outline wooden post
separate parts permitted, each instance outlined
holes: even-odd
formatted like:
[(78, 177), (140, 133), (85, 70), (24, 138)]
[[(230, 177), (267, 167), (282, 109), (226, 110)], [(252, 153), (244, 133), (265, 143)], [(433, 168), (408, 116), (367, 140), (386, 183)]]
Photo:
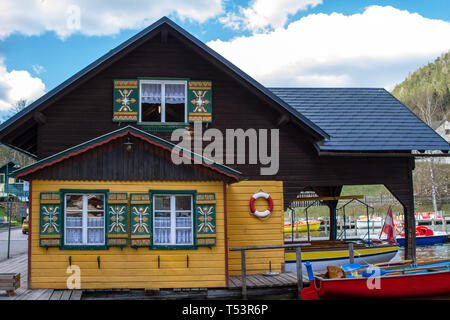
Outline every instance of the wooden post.
[(353, 243), (349, 243), (349, 263), (352, 264), (354, 263), (354, 247)]
[(442, 227), (443, 225), (442, 230), (443, 232), (447, 233), (447, 226), (445, 214), (445, 211), (443, 211), (441, 212), (442, 218)]
[(241, 264), (242, 282), (242, 295), (243, 299), (247, 299), (247, 295), (246, 280), (246, 265), (245, 250), (241, 250)]
[(431, 218), (432, 218), (431, 222), (432, 226), (432, 230), (435, 231), (435, 218), (437, 214), (436, 210), (435, 213), (434, 211)]
[(296, 250), (296, 262), (297, 276), (297, 280), (298, 294), (300, 294), (300, 293), (303, 288), (303, 284), (302, 267), (301, 251), (301, 247), (297, 247)]

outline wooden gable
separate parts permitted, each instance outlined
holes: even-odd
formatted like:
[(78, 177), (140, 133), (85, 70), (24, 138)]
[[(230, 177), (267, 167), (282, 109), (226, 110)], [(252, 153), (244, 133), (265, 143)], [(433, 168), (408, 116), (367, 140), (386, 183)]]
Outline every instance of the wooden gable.
[[(43, 179), (48, 180), (86, 180), (115, 181), (147, 181), (154, 180), (177, 181), (223, 181), (232, 182), (240, 179), (240, 173), (225, 166), (205, 163), (195, 164), (192, 157), (191, 164), (183, 164), (177, 165), (172, 162), (171, 155), (173, 144), (130, 127), (127, 127), (66, 150), (54, 156), (42, 160), (34, 164), (16, 171), (15, 177), (27, 180)], [(132, 146), (127, 151), (127, 145)]]

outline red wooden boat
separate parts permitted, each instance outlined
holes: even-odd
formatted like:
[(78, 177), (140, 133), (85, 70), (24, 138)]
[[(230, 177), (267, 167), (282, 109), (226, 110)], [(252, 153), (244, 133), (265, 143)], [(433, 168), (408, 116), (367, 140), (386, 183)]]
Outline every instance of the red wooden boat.
[(326, 275), (320, 275), (314, 276), (308, 273), (310, 280), (310, 287), (303, 289), (301, 295), (302, 299), (319, 299), (317, 298), (332, 299), (361, 298), (379, 298), (383, 299), (396, 298), (429, 297), (437, 297), (450, 295), (450, 269), (448, 265), (439, 267), (429, 267), (427, 271), (420, 268), (418, 272), (413, 272), (412, 269), (405, 273), (397, 272), (391, 275), (388, 272), (386, 275), (375, 277), (328, 278)]

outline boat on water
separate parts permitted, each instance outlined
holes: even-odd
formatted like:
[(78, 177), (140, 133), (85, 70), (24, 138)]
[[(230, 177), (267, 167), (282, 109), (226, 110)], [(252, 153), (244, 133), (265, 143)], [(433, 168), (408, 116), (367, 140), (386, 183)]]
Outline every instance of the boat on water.
[[(447, 240), (448, 236), (449, 235), (445, 232), (434, 231), (428, 227), (422, 226), (416, 226), (416, 245), (420, 246), (423, 245), (431, 245), (443, 243)], [(396, 227), (397, 232), (401, 236), (396, 238), (397, 243), (401, 246), (405, 246), (405, 237), (404, 232), (399, 231)]]
[[(349, 241), (327, 241), (296, 241), (293, 243), (310, 243), (311, 245), (306, 247), (302, 247), (301, 255), (302, 261), (311, 263), (314, 272), (320, 272), (326, 270), (328, 265), (339, 265), (348, 264), (350, 260)], [(354, 249), (354, 259), (355, 263), (370, 264), (386, 262), (394, 258), (398, 251), (399, 246), (395, 244), (390, 244), (386, 242), (382, 242), (375, 244), (362, 241), (353, 241)], [(294, 249), (285, 249), (285, 270), (288, 272), (296, 272), (296, 253)], [(306, 272), (305, 262), (302, 269)]]
[(313, 220), (314, 221), (307, 221), (309, 222), (303, 221), (298, 221), (293, 223), (285, 224), (284, 225), (284, 231), (285, 235), (286, 233), (290, 234), (293, 232), (297, 232), (297, 228), (298, 228), (298, 232), (307, 232), (308, 230), (308, 224), (309, 226), (309, 232), (318, 231), (320, 227), (321, 221), (317, 221)]
[[(345, 271), (345, 266), (341, 268), (337, 266), (328, 266), (327, 273), (323, 274), (314, 275), (310, 264), (307, 264), (308, 275), (310, 282), (310, 286), (302, 290), (301, 295), (302, 299), (365, 298), (380, 298), (384, 299), (393, 298), (436, 297), (450, 294), (450, 259), (444, 260), (430, 261), (414, 265), (407, 263), (375, 268), (368, 266), (359, 270), (354, 270)], [(350, 265), (351, 268), (356, 265)]]
[(370, 227), (371, 228), (378, 228), (382, 227), (383, 221), (384, 220), (380, 217), (376, 216), (371, 216), (370, 215), (369, 220), (367, 216), (359, 216), (359, 217), (356, 221), (356, 226), (358, 229), (362, 229)]

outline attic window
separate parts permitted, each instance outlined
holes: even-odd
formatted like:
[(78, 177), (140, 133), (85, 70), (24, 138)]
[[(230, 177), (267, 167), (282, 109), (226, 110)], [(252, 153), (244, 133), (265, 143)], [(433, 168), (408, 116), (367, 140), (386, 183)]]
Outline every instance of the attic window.
[(140, 80), (140, 122), (187, 122), (186, 88), (186, 81), (164, 80)]

